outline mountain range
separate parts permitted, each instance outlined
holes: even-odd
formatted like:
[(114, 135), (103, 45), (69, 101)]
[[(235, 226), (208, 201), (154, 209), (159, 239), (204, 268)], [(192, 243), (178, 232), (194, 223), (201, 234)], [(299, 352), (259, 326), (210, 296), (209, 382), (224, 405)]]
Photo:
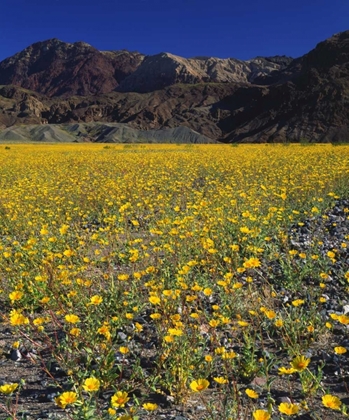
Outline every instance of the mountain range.
[[(117, 127), (117, 133), (136, 133), (127, 129), (140, 130), (136, 137), (145, 139), (144, 131), (165, 129), (168, 133), (181, 132), (181, 142), (185, 141), (182, 133), (190, 133), (191, 142), (219, 141), (228, 142), (277, 142), (298, 141), (321, 142), (344, 142), (349, 140), (349, 31), (344, 31), (320, 43), (313, 50), (301, 57), (294, 59), (286, 56), (260, 57), (245, 61), (232, 58), (199, 57), (185, 58), (168, 53), (161, 53), (149, 56), (140, 53), (123, 50), (113, 51), (100, 51), (85, 42), (66, 43), (56, 39), (35, 43), (22, 51), (0, 62), (0, 128), (7, 133), (18, 129), (18, 125), (28, 125), (33, 133), (33, 125), (62, 124), (65, 132), (79, 134), (79, 141), (101, 141), (100, 127)], [(78, 124), (83, 130), (70, 130), (69, 126)], [(120, 129), (120, 124), (125, 124), (126, 131)], [(90, 128), (98, 122), (99, 129)], [(176, 131), (172, 130), (181, 127), (187, 128)], [(193, 132), (197, 135), (193, 141)]]

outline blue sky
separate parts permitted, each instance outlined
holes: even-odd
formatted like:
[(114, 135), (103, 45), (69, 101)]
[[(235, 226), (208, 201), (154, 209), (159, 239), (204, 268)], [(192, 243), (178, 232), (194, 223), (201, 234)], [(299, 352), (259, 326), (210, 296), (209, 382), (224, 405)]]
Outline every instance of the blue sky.
[(349, 30), (349, 0), (244, 0), (238, 1), (228, 0), (57, 0), (0, 0), (0, 60), (12, 55), (33, 43), (51, 38), (58, 38), (66, 42), (84, 41), (101, 50), (127, 49), (132, 51), (136, 50), (148, 54), (154, 54), (165, 51), (186, 57), (201, 55), (225, 58), (229, 57), (248, 59), (258, 55), (265, 56), (283, 54), (298, 57), (312, 49), (319, 42), (340, 31)]

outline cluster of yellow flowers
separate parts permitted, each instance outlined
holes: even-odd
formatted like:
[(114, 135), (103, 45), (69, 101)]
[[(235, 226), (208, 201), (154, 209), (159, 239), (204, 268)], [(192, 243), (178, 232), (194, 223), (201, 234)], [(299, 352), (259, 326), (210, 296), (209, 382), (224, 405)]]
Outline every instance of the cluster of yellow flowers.
[[(301, 405), (294, 403), (286, 403), (284, 402), (279, 404), (278, 409), (279, 412), (288, 416), (291, 416), (299, 414), (301, 410)], [(322, 403), (324, 407), (329, 408), (335, 410), (340, 410), (342, 404), (341, 400), (337, 397), (329, 394), (327, 394), (322, 397)], [(205, 379), (198, 379), (190, 383), (190, 388), (195, 392), (202, 392), (207, 389), (210, 385), (209, 381)], [(256, 410), (252, 413), (254, 420), (271, 420), (271, 413), (266, 410)], [(302, 355), (302, 357), (296, 358), (293, 362), (297, 367), (297, 371), (303, 371), (310, 361), (309, 359), (305, 359)], [(250, 398), (255, 399), (259, 397), (258, 393), (251, 389), (247, 388), (245, 392)], [(226, 383), (229, 381), (216, 381), (219, 383)]]

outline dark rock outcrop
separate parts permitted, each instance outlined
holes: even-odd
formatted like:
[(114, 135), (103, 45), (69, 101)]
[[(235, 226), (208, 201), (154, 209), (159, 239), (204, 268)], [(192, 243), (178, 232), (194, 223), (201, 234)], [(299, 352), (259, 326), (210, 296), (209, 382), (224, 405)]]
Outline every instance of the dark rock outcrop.
[(228, 108), (233, 111), (219, 124), (223, 132), (230, 132), (225, 137), (225, 141), (232, 141), (236, 142), (245, 141), (251, 142), (278, 141), (343, 142), (349, 142), (349, 30), (335, 35), (327, 40), (320, 43), (309, 53), (291, 62), (288, 67), (266, 77), (257, 79), (254, 83), (262, 85), (255, 92), (251, 101), (236, 112), (231, 104), (236, 104), (238, 96), (246, 96), (246, 89), (250, 95), (254, 88), (250, 87), (240, 88), (231, 98), (226, 98)]

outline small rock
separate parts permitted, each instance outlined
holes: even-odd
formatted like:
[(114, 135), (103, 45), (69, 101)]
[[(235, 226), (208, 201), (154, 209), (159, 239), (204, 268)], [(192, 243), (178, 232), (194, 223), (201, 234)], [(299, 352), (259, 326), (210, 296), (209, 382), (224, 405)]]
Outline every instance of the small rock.
[(267, 382), (266, 378), (264, 377), (256, 377), (251, 381), (250, 385), (253, 386), (263, 387)]
[(14, 361), (18, 361), (22, 359), (22, 355), (20, 351), (17, 349), (11, 349), (10, 354), (10, 359)]
[(127, 336), (126, 334), (122, 332), (118, 332), (117, 336), (123, 341), (126, 341), (127, 337)]

